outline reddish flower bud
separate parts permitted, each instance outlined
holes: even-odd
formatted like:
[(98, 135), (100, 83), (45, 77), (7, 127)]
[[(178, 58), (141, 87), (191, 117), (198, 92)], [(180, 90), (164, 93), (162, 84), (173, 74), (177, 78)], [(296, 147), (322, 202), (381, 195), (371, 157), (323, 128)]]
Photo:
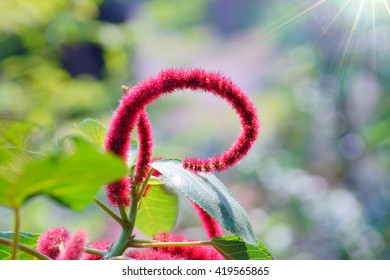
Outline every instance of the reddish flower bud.
[(63, 228), (58, 227), (47, 230), (44, 234), (42, 234), (39, 238), (37, 244), (37, 250), (43, 254), (44, 254), (53, 259), (55, 259), (60, 253), (63, 249), (65, 244), (70, 237), (70, 233), (65, 229)]
[(60, 254), (57, 259), (58, 260), (77, 260), (81, 259), (84, 252), (84, 245), (86, 244), (87, 240), (87, 235), (85, 231), (77, 231), (66, 243), (64, 249)]

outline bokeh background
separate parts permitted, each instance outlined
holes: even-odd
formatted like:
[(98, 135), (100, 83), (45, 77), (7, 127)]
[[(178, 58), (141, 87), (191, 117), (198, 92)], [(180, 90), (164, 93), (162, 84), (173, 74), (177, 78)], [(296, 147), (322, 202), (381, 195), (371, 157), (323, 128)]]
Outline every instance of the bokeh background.
[[(248, 156), (238, 165), (218, 175), (249, 214), (257, 236), (278, 259), (390, 259), (390, 253), (390, 12), (390, 1), (382, 0), (285, 1), (279, 0), (143, 0), (0, 0), (0, 116), (2, 120), (17, 119), (35, 123), (39, 126), (32, 139), (32, 147), (43, 151), (72, 130), (77, 123), (88, 117), (97, 119), (107, 126), (122, 94), (120, 85), (131, 86), (166, 67), (200, 67), (221, 72), (230, 77), (249, 94), (258, 108), (262, 126), (260, 138)], [(155, 143), (154, 155), (163, 157), (210, 156), (228, 148), (239, 132), (239, 120), (226, 103), (211, 95), (202, 93), (184, 94), (179, 92), (160, 99), (148, 108), (153, 127)], [(42, 232), (53, 226), (66, 226), (69, 230), (87, 229), (91, 239), (115, 238), (119, 228), (94, 205), (79, 213), (72, 213), (43, 198), (37, 198), (23, 208), (22, 231)], [(175, 232), (199, 239), (205, 236), (191, 207), (184, 198)], [(11, 230), (12, 211), (1, 208), (0, 230)]]

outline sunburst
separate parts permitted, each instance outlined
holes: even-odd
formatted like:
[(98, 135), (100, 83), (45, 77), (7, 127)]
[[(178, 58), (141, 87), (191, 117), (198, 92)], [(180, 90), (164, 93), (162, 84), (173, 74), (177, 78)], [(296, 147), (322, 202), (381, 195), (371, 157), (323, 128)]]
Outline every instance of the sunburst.
[[(317, 15), (325, 14), (326, 18), (322, 17), (322, 26), (318, 32), (319, 35), (316, 43), (324, 39), (324, 35), (331, 34), (337, 24), (337, 32), (341, 34), (336, 38), (333, 36), (337, 42), (337, 47), (338, 57), (337, 61), (339, 73), (350, 61), (351, 57), (359, 42), (369, 44), (372, 51), (366, 56), (370, 58), (371, 65), (375, 68), (377, 64), (378, 42), (377, 33), (378, 25), (390, 25), (390, 0), (318, 0), (309, 4), (282, 22), (275, 24), (259, 37), (262, 40), (277, 33), (298, 21), (306, 19), (313, 15)], [(389, 41), (384, 38), (380, 44), (386, 43), (390, 47)], [(337, 51), (333, 49), (327, 51)], [(342, 31), (339, 30), (342, 25)]]

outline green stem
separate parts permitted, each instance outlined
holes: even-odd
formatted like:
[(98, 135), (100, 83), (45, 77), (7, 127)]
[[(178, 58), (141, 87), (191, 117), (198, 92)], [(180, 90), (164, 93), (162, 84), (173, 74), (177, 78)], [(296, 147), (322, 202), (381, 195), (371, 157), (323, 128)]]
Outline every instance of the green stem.
[(95, 249), (94, 248), (84, 247), (84, 251), (89, 254), (90, 254), (103, 257), (107, 252), (107, 251)]
[(119, 208), (120, 214), (122, 218), (122, 220), (126, 222), (127, 225), (129, 222), (127, 215), (126, 210), (124, 207), (120, 207), (122, 208)]
[[(18, 248), (22, 251), (23, 251), (41, 260), (52, 260), (49, 257), (26, 245), (24, 244), (18, 244)], [(8, 246), (14, 246), (14, 240), (3, 238), (0, 237), (0, 244), (2, 244)]]
[(149, 181), (155, 169), (153, 168), (151, 168), (148, 173), (147, 176), (144, 181), (137, 195), (137, 200), (140, 201), (144, 194), (147, 187)]
[(95, 198), (94, 201), (97, 205), (113, 218), (116, 221), (122, 226), (122, 229), (126, 224), (126, 222), (120, 217), (116, 214), (110, 209), (102, 202), (97, 198)]
[(131, 240), (133, 241), (129, 241), (127, 245), (130, 247), (141, 248), (149, 248), (162, 247), (181, 246), (203, 246), (212, 245), (212, 241), (198, 241), (178, 242), (140, 242), (136, 240)]
[(20, 211), (18, 207), (15, 207), (14, 210), (14, 216), (15, 214), (14, 223), (14, 229), (13, 242), (11, 250), (11, 259), (16, 260), (17, 256), (17, 252), (19, 245), (18, 247), (19, 239), (20, 219)]
[[(153, 172), (152, 168), (148, 173), (148, 174), (141, 187), (141, 183), (136, 183), (135, 187), (131, 190), (130, 197), (131, 204), (130, 206), (128, 219), (125, 220), (126, 222), (122, 227), (122, 231), (120, 236), (118, 240), (110, 250), (104, 255), (103, 259), (111, 259), (118, 256), (122, 255), (127, 248), (129, 243), (134, 238), (133, 233), (140, 202), (142, 198), (148, 182)], [(122, 217), (126, 213), (124, 208), (120, 208), (121, 213)], [(120, 220), (122, 220), (123, 222), (124, 218)]]
[(109, 259), (122, 255), (127, 248), (127, 245), (132, 236), (133, 228), (130, 228), (128, 224), (125, 228), (123, 228), (120, 236), (118, 240), (114, 246), (104, 255), (103, 259)]

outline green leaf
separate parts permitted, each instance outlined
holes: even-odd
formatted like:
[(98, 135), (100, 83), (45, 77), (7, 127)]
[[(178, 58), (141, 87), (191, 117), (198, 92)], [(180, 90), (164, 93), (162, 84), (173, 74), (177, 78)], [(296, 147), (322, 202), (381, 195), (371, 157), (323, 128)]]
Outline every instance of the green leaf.
[(10, 145), (14, 147), (24, 147), (30, 135), (38, 126), (25, 120), (1, 119), (0, 120), (0, 146), (6, 145)]
[(274, 258), (269, 252), (268, 250), (261, 242), (257, 241), (257, 246), (244, 242), (240, 237), (236, 236), (226, 236), (222, 237), (215, 237), (211, 240), (212, 246), (216, 249), (222, 254), (225, 259), (232, 260), (273, 260)]
[(195, 174), (183, 168), (180, 160), (164, 160), (160, 161), (155, 161), (149, 165), (160, 172), (170, 183), (181, 191), (187, 197), (202, 208), (226, 229), (239, 236), (245, 241), (253, 245), (257, 244), (253, 229), (248, 217), (245, 211), (237, 201), (233, 197), (229, 190), (214, 175), (205, 173)]
[(178, 210), (178, 198), (176, 194), (166, 189), (164, 185), (153, 184), (147, 192), (147, 195), (142, 200), (141, 206), (138, 212), (136, 223), (136, 227), (142, 231), (145, 235), (152, 236), (160, 232), (170, 232), (176, 223)]
[(152, 176), (151, 177), (148, 182), (148, 185), (163, 185), (166, 183), (162, 181), (157, 177), (153, 176)]
[[(19, 243), (29, 246), (29, 247), (36, 248), (36, 246), (38, 239), (40, 235), (39, 234), (24, 232), (19, 232)], [(11, 255), (11, 246), (0, 244), (0, 260), (5, 260), (10, 259)], [(17, 259), (22, 260), (32, 260), (36, 258), (24, 252), (20, 251), (19, 251), (17, 255)], [(13, 239), (13, 232), (0, 232), (0, 236), (1, 238), (5, 238), (11, 240)]]
[(83, 134), (85, 136), (94, 143), (101, 147), (103, 146), (106, 134), (106, 129), (98, 120), (90, 118), (86, 118), (88, 119), (83, 120), (78, 126), (80, 130)]
[(65, 206), (75, 210), (81, 210), (91, 203), (102, 185), (109, 183), (122, 177), (126, 174), (127, 169), (123, 161), (116, 156), (108, 153), (104, 154), (93, 145), (82, 138), (74, 138), (74, 143), (75, 147), (74, 152), (70, 155), (64, 152), (57, 153), (36, 161), (31, 161), (24, 165), (20, 174), (13, 180), (7, 184), (1, 186), (0, 195), (0, 204), (12, 207), (20, 207), (30, 198), (37, 195), (48, 195)]

